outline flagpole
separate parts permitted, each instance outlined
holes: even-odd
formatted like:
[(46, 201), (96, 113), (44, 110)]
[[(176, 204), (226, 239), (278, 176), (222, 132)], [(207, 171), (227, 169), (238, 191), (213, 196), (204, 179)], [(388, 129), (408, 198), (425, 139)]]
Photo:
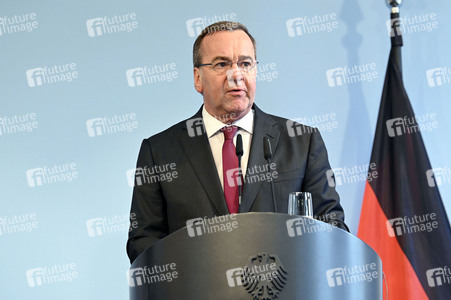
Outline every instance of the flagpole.
[(402, 72), (402, 66), (401, 49), (399, 48), (403, 46), (402, 30), (400, 25), (401, 23), (399, 11), (399, 6), (402, 2), (402, 0), (387, 0), (387, 4), (391, 7), (390, 20), (391, 18), (391, 51), (390, 60), (393, 55), (394, 59), (393, 60), (401, 72)]

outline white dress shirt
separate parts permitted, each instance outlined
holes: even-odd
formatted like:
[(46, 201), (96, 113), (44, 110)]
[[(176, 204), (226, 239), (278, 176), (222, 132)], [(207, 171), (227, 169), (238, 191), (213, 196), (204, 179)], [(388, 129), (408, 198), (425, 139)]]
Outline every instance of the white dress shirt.
[[(203, 106), (202, 115), (204, 124), (206, 131), (213, 156), (220, 180), (222, 187), (224, 187), (223, 180), (222, 148), (224, 141), (224, 134), (219, 130), (225, 126), (230, 126), (223, 123), (211, 115), (206, 111), (205, 106)], [(236, 136), (241, 133), (243, 144), (243, 155), (241, 160), (241, 164), (243, 177), (245, 176), (248, 162), (253, 130), (254, 110), (251, 109), (246, 115), (239, 120), (231, 124), (239, 128), (233, 140), (233, 141), (236, 146)]]

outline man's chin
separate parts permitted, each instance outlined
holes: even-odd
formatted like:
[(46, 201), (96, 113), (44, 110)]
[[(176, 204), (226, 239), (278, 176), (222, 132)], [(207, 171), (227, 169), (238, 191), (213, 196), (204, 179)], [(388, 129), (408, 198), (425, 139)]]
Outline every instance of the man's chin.
[(246, 115), (249, 111), (250, 110), (252, 105), (248, 99), (245, 100), (247, 101), (241, 101), (236, 105), (230, 105), (230, 106), (226, 108), (227, 114), (230, 115), (232, 120), (235, 121), (240, 119)]

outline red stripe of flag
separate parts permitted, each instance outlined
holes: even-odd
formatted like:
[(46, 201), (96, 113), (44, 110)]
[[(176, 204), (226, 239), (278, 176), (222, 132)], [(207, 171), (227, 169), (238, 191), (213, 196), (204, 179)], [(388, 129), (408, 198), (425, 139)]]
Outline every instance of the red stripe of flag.
[[(381, 259), (383, 264), (383, 269), (389, 289), (389, 295), (388, 299), (428, 299), (424, 290), (419, 280), (408, 259), (398, 243), (396, 237), (390, 237), (388, 233), (387, 226), (388, 219), (383, 211), (377, 198), (373, 191), (371, 186), (367, 183), (365, 189), (364, 198), (362, 206), (361, 217), (357, 236), (361, 239), (377, 252)], [(387, 299), (386, 290), (384, 286), (384, 299)]]

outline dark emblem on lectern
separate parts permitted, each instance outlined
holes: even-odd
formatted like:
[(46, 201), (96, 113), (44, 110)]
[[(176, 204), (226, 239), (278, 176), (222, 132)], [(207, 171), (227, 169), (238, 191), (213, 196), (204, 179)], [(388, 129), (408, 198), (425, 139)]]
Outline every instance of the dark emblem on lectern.
[(243, 269), (243, 272), (241, 276), (242, 282), (248, 293), (252, 295), (254, 300), (268, 300), (277, 299), (279, 294), (285, 286), (287, 281), (287, 271), (280, 261), (279, 257), (276, 254), (260, 253), (255, 256), (250, 257), (247, 264)]

